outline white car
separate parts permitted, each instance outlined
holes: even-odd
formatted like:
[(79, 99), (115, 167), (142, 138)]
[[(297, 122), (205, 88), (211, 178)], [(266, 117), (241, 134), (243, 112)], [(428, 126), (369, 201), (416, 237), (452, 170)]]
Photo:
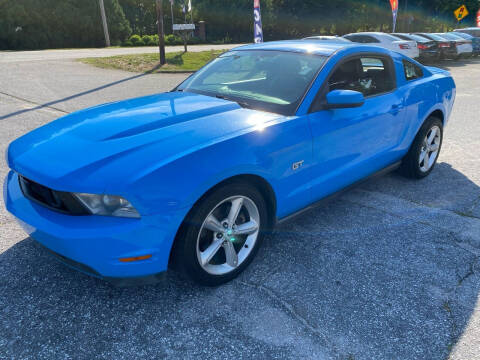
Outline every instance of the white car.
[(313, 36), (307, 37), (301, 40), (310, 40), (329, 41), (343, 43), (351, 43), (351, 41), (343, 37), (335, 36), (330, 36), (316, 35), (318, 36)]
[(450, 41), (455, 41), (456, 46), (459, 58), (460, 57), (467, 57), (472, 56), (473, 50), (472, 40), (465, 39), (459, 36), (447, 33), (437, 33), (436, 35), (442, 36), (444, 38)]
[(386, 48), (390, 50), (395, 51), (412, 58), (418, 58), (420, 54), (419, 55), (419, 50), (415, 41), (411, 41), (403, 40), (395, 36), (389, 34), (378, 32), (362, 32), (358, 33), (354, 33), (346, 35), (343, 37), (353, 42), (374, 45)]

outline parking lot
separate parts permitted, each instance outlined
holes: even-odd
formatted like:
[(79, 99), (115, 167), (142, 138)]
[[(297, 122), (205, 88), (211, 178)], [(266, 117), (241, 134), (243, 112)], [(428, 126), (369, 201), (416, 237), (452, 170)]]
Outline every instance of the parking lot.
[[(284, 223), (270, 236), (249, 268), (231, 283), (217, 288), (202, 288), (172, 273), (164, 283), (140, 287), (118, 288), (70, 269), (59, 263), (24, 233), (0, 203), (0, 359), (130, 359), (134, 358), (285, 359), (480, 359), (480, 126), (479, 122), (480, 58), (438, 64), (451, 71), (457, 84), (456, 106), (445, 133), (445, 142), (436, 168), (430, 177), (421, 181), (411, 181), (394, 174), (373, 180), (318, 209)], [(19, 62), (9, 53), (9, 60), (0, 61), (0, 152), (4, 152), (9, 142), (26, 132), (72, 111), (102, 103), (169, 90), (188, 75), (182, 74), (147, 75), (95, 68), (58, 55), (24, 57)], [(0, 179), (6, 177), (7, 169), (3, 155), (0, 160)]]

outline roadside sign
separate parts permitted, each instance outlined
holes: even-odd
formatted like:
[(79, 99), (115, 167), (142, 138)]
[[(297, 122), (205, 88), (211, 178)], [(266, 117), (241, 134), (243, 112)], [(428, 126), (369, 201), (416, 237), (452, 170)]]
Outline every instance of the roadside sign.
[(195, 30), (195, 24), (173, 24), (173, 29), (174, 31), (187, 30)]
[(477, 14), (476, 23), (478, 28), (479, 26), (480, 28), (480, 9)]
[(262, 43), (263, 41), (263, 33), (261, 17), (260, 2), (260, 0), (254, 0), (254, 43)]
[(454, 11), (455, 18), (456, 16), (457, 21), (459, 21), (466, 17), (469, 13), (465, 5), (463, 5)]
[(396, 26), (397, 17), (398, 11), (398, 0), (390, 0), (391, 7), (392, 11), (393, 19), (393, 31), (391, 32), (395, 32)]

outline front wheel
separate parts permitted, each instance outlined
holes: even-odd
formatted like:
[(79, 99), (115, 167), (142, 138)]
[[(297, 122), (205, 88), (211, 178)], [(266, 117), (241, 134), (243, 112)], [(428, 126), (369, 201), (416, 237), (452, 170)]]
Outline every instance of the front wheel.
[(243, 271), (253, 259), (259, 248), (267, 222), (267, 210), (265, 201), (262, 195), (255, 187), (241, 183), (233, 183), (222, 186), (206, 196), (200, 203), (196, 205), (191, 214), (184, 224), (177, 240), (176, 251), (176, 262), (187, 275), (195, 281), (205, 285), (214, 286), (230, 281)]
[(419, 131), (409, 151), (403, 160), (401, 169), (402, 173), (408, 177), (420, 179), (429, 175), (435, 166), (437, 160), (441, 149), (443, 138), (443, 125), (441, 120), (435, 117), (430, 117), (425, 122)]

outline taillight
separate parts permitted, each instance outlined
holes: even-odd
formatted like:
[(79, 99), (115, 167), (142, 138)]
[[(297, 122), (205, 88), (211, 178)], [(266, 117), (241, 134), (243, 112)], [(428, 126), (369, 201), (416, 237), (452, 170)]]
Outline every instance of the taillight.
[(423, 44), (419, 44), (417, 45), (419, 49), (423, 50), (428, 49), (428, 46)]
[(405, 49), (403, 50), (407, 49), (410, 49), (410, 46), (406, 44), (399, 44), (400, 49)]

